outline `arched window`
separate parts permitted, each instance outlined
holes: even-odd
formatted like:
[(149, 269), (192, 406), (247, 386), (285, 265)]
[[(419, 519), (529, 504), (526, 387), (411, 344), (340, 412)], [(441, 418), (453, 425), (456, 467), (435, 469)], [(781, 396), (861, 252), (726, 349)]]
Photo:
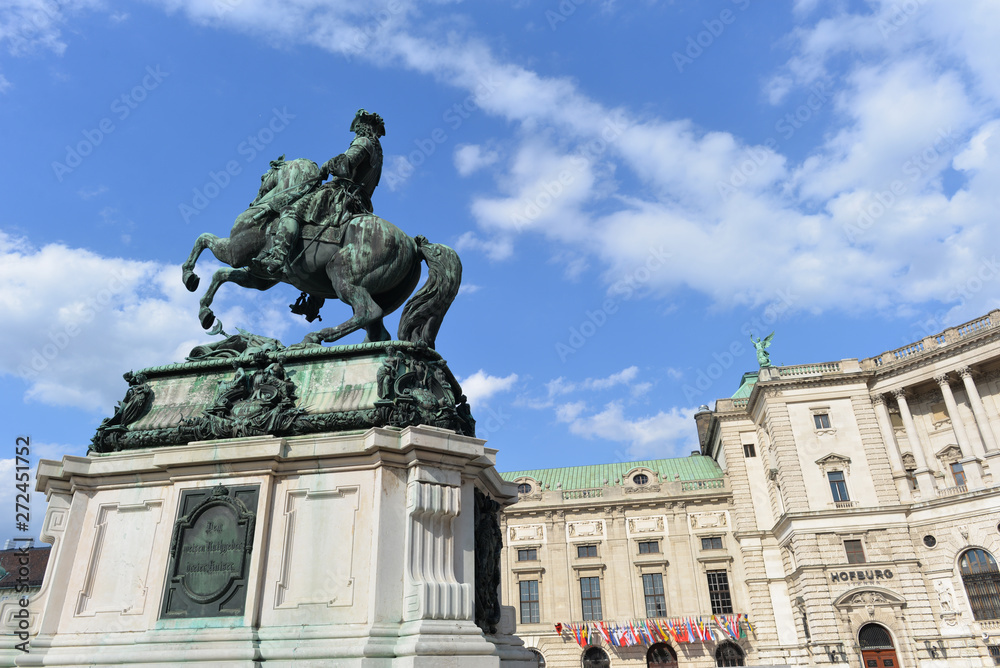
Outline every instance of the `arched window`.
[(648, 475), (640, 473), (635, 475), (632, 480), (633, 480), (634, 484), (639, 485), (646, 485), (649, 481)]
[(545, 668), (546, 664), (545, 659), (541, 652), (533, 648), (529, 650), (534, 656), (537, 662), (538, 668)]
[(858, 636), (858, 642), (862, 655), (862, 665), (866, 667), (874, 667), (883, 668), (887, 667), (894, 668), (899, 665), (898, 659), (890, 633), (885, 627), (875, 623), (868, 623), (861, 627)]
[(734, 644), (726, 642), (720, 645), (715, 652), (716, 666), (744, 666), (744, 654), (740, 647)]
[(585, 652), (582, 659), (582, 664), (583, 668), (610, 668), (610, 660), (606, 652), (599, 648), (595, 647), (590, 647)]
[(647, 664), (647, 668), (677, 668), (678, 664), (676, 653), (669, 645), (663, 643), (659, 643), (651, 646), (646, 655)]
[(859, 644), (862, 650), (881, 650), (893, 648), (893, 643), (889, 633), (882, 625), (871, 623), (863, 626), (859, 632)]
[(527, 494), (531, 492), (532, 488), (531, 484), (527, 483), (520, 483), (518, 486), (518, 494)]
[(959, 565), (961, 574), (971, 609), (975, 620), (985, 620), (1000, 619), (1000, 571), (994, 558), (987, 551), (977, 548), (967, 550), (960, 556)]

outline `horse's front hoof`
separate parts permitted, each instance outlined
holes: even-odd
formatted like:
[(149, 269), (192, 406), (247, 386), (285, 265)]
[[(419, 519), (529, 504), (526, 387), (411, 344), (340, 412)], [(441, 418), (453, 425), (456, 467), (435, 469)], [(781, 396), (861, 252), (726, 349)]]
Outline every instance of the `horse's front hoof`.
[(215, 315), (209, 308), (205, 307), (200, 310), (199, 314), (199, 318), (203, 329), (209, 329), (215, 321)]
[(192, 272), (185, 272), (183, 276), (183, 283), (187, 290), (191, 292), (195, 292), (199, 286), (200, 280), (199, 276)]

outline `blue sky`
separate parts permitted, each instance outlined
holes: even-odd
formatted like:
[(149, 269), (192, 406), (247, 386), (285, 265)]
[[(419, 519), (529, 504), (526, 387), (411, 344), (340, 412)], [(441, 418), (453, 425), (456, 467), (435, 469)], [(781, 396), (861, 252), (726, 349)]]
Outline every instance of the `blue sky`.
[[(703, 1), (530, 0), (339, 2), (330, 1), (166, 0), (114, 4), (97, 0), (15, 0), (0, 7), (0, 182), (5, 196), (0, 221), (0, 316), (4, 341), (0, 361), (9, 455), (17, 434), (30, 434), (40, 457), (82, 454), (97, 424), (124, 394), (126, 370), (177, 361), (206, 337), (197, 323), (197, 298), (182, 288), (179, 267), (200, 232), (224, 234), (255, 193), (269, 161), (281, 154), (322, 162), (347, 148), (354, 111), (362, 106), (384, 116), (386, 163), (374, 210), (407, 231), (458, 248), (464, 263), (464, 287), (443, 326), (437, 344), (472, 399), (474, 414), (505, 470), (688, 454), (696, 444), (693, 410), (735, 391), (742, 372), (757, 368), (748, 337), (776, 330), (771, 359), (784, 365), (871, 356), (984, 314), (998, 305), (996, 212), (1000, 171), (1000, 71), (996, 67), (1000, 6), (991, 0)], [(216, 301), (222, 323), (296, 342), (310, 329), (286, 308), (297, 292), (284, 285), (264, 294), (224, 287)], [(324, 325), (347, 319), (347, 306), (332, 302), (324, 308)], [(205, 254), (201, 274), (219, 265)]]

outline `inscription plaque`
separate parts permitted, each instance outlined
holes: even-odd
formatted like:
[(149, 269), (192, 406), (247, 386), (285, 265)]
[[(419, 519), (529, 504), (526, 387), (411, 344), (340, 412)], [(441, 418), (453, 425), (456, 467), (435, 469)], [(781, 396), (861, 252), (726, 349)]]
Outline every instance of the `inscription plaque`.
[(219, 485), (213, 488), (182, 491), (173, 533), (161, 618), (236, 616), (244, 614), (250, 553), (252, 549), (259, 485), (228, 486)]

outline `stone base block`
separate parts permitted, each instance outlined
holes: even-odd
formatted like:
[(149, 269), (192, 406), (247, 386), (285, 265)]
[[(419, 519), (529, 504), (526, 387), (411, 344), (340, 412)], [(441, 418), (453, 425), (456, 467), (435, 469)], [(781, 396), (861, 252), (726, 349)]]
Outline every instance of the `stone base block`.
[(18, 666), (174, 666), (401, 668), (529, 668), (535, 661), (509, 628), (487, 636), (476, 623), (496, 627), (474, 617), (477, 597), (489, 598), (489, 587), (476, 580), (476, 564), (483, 559), (481, 534), (496, 520), (496, 510), (516, 499), (516, 490), (494, 470), (495, 454), (482, 441), (441, 428), (413, 426), (282, 438), (267, 436), (224, 440), (40, 462), (38, 487), (50, 498), (42, 539), (54, 544), (43, 592), (36, 605), (38, 635), (31, 640), (31, 652), (18, 657)]

